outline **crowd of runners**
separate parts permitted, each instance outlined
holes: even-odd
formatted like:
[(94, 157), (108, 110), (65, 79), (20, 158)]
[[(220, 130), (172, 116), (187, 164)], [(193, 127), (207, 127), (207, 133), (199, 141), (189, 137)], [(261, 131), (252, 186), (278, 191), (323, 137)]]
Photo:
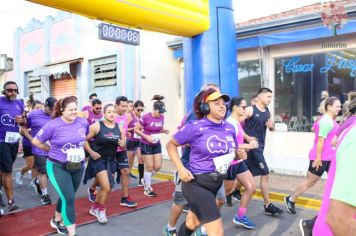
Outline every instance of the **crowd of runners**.
[[(247, 229), (258, 227), (248, 216), (248, 207), (256, 189), (255, 176), (260, 176), (260, 186), (264, 202), (264, 213), (276, 217), (284, 212), (269, 200), (269, 169), (264, 156), (264, 150), (267, 129), (274, 131), (274, 125), (268, 106), (272, 100), (272, 90), (261, 87), (249, 101), (242, 97), (230, 97), (221, 93), (219, 87), (213, 84), (204, 85), (199, 93), (195, 96), (193, 108), (187, 113), (176, 131), (170, 131), (164, 127), (166, 109), (163, 96), (157, 95), (152, 97), (153, 105), (148, 113), (142, 114), (146, 108), (142, 100), (131, 101), (125, 96), (116, 97), (115, 103), (102, 103), (95, 93), (90, 95), (90, 104), (80, 109), (75, 95), (59, 99), (50, 96), (43, 103), (32, 98), (25, 102), (17, 98), (19, 92), (16, 82), (8, 81), (4, 85), (0, 99), (0, 188), (6, 195), (7, 205), (0, 191), (0, 215), (4, 215), (3, 206), (10, 214), (19, 208), (14, 199), (12, 173), (20, 142), (26, 165), (15, 174), (15, 184), (23, 186), (23, 177), (27, 172), (31, 179), (30, 187), (38, 193), (41, 204), (48, 205), (58, 198), (50, 225), (60, 234), (76, 235), (75, 194), (80, 184), (90, 182), (88, 189), (88, 198), (92, 205), (88, 212), (102, 224), (107, 223), (106, 202), (115, 184), (121, 185), (122, 195), (119, 204), (126, 207), (136, 207), (138, 203), (129, 194), (130, 181), (134, 180), (147, 197), (156, 197), (157, 193), (152, 187), (152, 177), (162, 168), (162, 153), (161, 136), (173, 133), (165, 148), (176, 169), (174, 173), (175, 190), (167, 224), (162, 227), (165, 236), (203, 235), (218, 236), (225, 235), (220, 211), (223, 205), (233, 206), (232, 199), (238, 199), (240, 203), (232, 222)], [(356, 178), (356, 126), (356, 97), (344, 105), (342, 120), (337, 124), (336, 119), (341, 110), (340, 100), (335, 97), (326, 97), (320, 104), (320, 116), (313, 125), (314, 145), (309, 154), (310, 163), (307, 176), (285, 200), (287, 212), (296, 214), (295, 202), (299, 196), (318, 181), (324, 172), (329, 172), (320, 213), (309, 220), (301, 220), (300, 225), (303, 235), (334, 235), (346, 235), (356, 229), (356, 188), (352, 188), (352, 179)], [(50, 182), (59, 196), (49, 196), (47, 188)], [(188, 212), (183, 223), (178, 227), (177, 222), (184, 209)], [(136, 157), (137, 161), (138, 177), (131, 173)]]

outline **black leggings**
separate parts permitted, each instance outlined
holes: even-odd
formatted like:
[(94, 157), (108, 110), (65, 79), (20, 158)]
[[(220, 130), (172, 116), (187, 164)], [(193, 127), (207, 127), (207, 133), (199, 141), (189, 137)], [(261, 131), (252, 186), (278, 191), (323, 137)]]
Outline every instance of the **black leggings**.
[(59, 196), (59, 200), (57, 202), (56, 211), (61, 213), (63, 221), (65, 226), (69, 226), (75, 223), (75, 210), (74, 206), (75, 198), (75, 193), (77, 190), (81, 181), (84, 169), (83, 168), (77, 169), (68, 170), (61, 165), (57, 163), (47, 160), (46, 166), (47, 170), (47, 174), (52, 184), (57, 192)]

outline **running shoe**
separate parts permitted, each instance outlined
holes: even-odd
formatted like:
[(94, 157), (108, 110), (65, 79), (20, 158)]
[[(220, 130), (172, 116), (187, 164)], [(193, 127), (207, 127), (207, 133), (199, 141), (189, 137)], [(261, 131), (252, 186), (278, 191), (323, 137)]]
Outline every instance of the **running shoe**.
[(155, 197), (158, 195), (152, 190), (154, 189), (150, 188), (145, 190), (144, 189), (144, 194), (147, 196), (151, 197)]
[(138, 184), (138, 187), (143, 187), (144, 185), (141, 180), (140, 180)]
[(185, 204), (183, 208), (183, 212), (188, 213), (190, 211), (190, 207), (189, 204)]
[(1, 218), (4, 214), (4, 211), (1, 207), (0, 209), (0, 216)]
[(312, 229), (308, 223), (307, 220), (305, 220), (301, 219), (299, 222), (299, 226), (302, 236), (312, 236)]
[(163, 227), (163, 232), (164, 236), (177, 236), (177, 232), (176, 229), (172, 230), (168, 230), (168, 228), (166, 224), (164, 228)]
[(55, 218), (53, 217), (50, 222), (50, 226), (54, 229), (56, 229), (58, 234), (68, 234), (68, 232), (62, 221), (55, 221)]
[(101, 210), (97, 209), (95, 209), (92, 207), (89, 212), (92, 215), (96, 217), (99, 223), (104, 224), (108, 223), (108, 220), (106, 214), (105, 209)]
[(194, 236), (207, 236), (207, 234), (204, 234), (201, 229), (201, 227), (198, 227), (198, 230), (197, 228), (194, 234)]
[(17, 185), (22, 186), (23, 184), (23, 177), (20, 171), (16, 173), (15, 181)]
[(232, 194), (232, 199), (238, 201), (242, 200), (241, 199), (241, 195), (240, 191), (235, 189), (233, 193)]
[(32, 178), (32, 170), (30, 170), (29, 169), (27, 178), (31, 180)]
[(8, 212), (12, 212), (17, 210), (19, 208), (14, 201), (15, 200), (10, 200), (8, 203)]
[(296, 214), (295, 207), (295, 202), (291, 201), (290, 198), (292, 196), (289, 196), (291, 195), (287, 196), (284, 198), (284, 202), (288, 212), (292, 214)]
[(283, 212), (284, 211), (279, 208), (275, 206), (271, 203), (267, 206), (269, 207), (263, 207), (265, 208), (265, 212), (267, 215), (276, 216), (277, 216), (283, 213)]
[(247, 229), (252, 229), (256, 227), (256, 226), (246, 215), (240, 218), (236, 214), (233, 220), (233, 221), (236, 225), (240, 225), (246, 228)]
[(42, 196), (42, 192), (39, 182), (38, 178), (37, 177), (34, 181), (34, 183), (36, 187), (35, 189), (36, 193)]
[(28, 186), (28, 188), (32, 190), (36, 190), (36, 184), (35, 186), (34, 181), (31, 181)]
[(137, 205), (137, 203), (130, 198), (128, 196), (127, 198), (123, 198), (121, 199), (120, 204), (121, 206), (125, 206), (131, 208), (136, 207)]
[(5, 203), (2, 198), (2, 193), (0, 190), (0, 205), (1, 207), (5, 207)]
[(233, 206), (232, 201), (232, 194), (230, 194), (226, 196), (226, 202), (228, 207), (232, 207)]
[(131, 173), (129, 175), (131, 179), (137, 179), (137, 176), (136, 176)]
[(51, 204), (51, 200), (48, 194), (46, 195), (44, 195), (41, 197), (41, 201), (42, 205), (50, 205)]
[(96, 190), (94, 190), (90, 188), (89, 187), (87, 191), (88, 193), (88, 197), (89, 201), (94, 203), (95, 202), (97, 193)]

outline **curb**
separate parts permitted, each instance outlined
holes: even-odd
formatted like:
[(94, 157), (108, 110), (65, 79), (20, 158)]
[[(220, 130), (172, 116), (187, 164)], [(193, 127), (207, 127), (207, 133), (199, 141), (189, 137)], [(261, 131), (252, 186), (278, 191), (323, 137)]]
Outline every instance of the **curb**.
[[(321, 206), (321, 200), (318, 200), (310, 198), (302, 197), (298, 197), (297, 202), (296, 200), (296, 205), (299, 206), (310, 209), (314, 210), (319, 211)], [(271, 201), (275, 202), (279, 202), (284, 204), (284, 198), (289, 195), (287, 194), (275, 192), (270, 192), (269, 195)], [(168, 181), (173, 181), (173, 176), (174, 175), (160, 172), (154, 175), (154, 178), (159, 180)], [(258, 188), (253, 196), (256, 199), (263, 199), (263, 197), (260, 188), (259, 190)], [(133, 168), (132, 171), (134, 174), (138, 175), (138, 170)]]

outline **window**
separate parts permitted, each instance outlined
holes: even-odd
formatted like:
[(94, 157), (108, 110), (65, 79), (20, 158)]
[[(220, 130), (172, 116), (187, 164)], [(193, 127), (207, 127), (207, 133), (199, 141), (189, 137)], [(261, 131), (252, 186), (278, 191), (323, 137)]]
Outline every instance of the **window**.
[(93, 80), (94, 89), (97, 88), (111, 86), (116, 86), (117, 82), (117, 65), (116, 56), (111, 56), (113, 57), (109, 57), (98, 59), (92, 60), (91, 63), (91, 72)]
[(255, 95), (260, 87), (261, 87), (261, 70), (260, 61), (258, 60), (253, 60), (249, 61), (244, 61), (238, 62), (238, 69), (239, 91), (239, 96), (245, 97), (246, 101), (250, 101), (250, 96)]
[(343, 104), (349, 91), (355, 91), (356, 86), (355, 82), (356, 72), (356, 50), (349, 49), (326, 53), (280, 58), (275, 59), (275, 117), (276, 121), (282, 122), (288, 125), (288, 131), (305, 132), (310, 131), (313, 123), (319, 115), (318, 109), (321, 99), (321, 92), (328, 91), (329, 95), (338, 97)]
[(27, 75), (28, 86), (27, 90), (28, 94), (27, 94), (28, 96), (31, 92), (34, 96), (34, 100), (35, 99), (41, 100), (41, 77), (39, 76), (33, 76), (33, 72), (28, 72)]

